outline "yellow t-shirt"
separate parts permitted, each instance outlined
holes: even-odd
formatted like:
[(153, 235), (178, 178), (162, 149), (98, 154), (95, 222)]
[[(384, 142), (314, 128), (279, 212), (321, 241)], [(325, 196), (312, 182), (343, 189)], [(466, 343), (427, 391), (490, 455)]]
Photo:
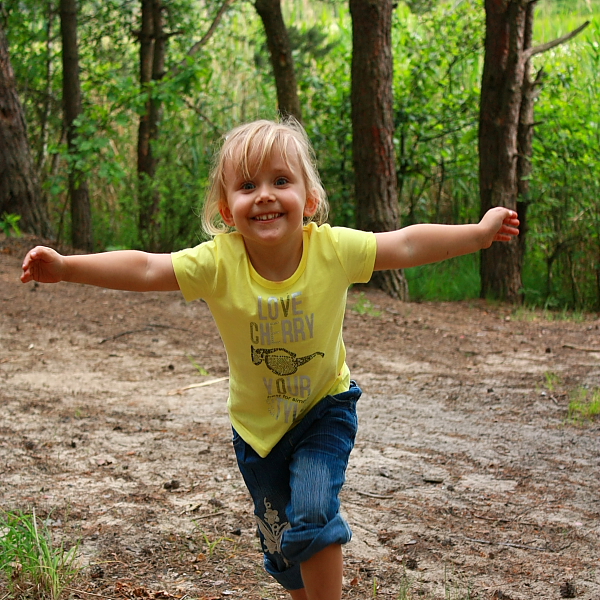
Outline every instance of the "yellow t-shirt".
[(366, 283), (372, 275), (376, 252), (376, 241), (373, 233), (311, 223), (304, 228), (303, 254), (299, 267), (289, 279), (278, 283), (266, 280), (257, 273), (248, 259), (242, 236), (236, 232), (217, 235), (212, 241), (172, 254), (174, 271), (186, 301), (203, 298), (209, 306), (226, 348), (230, 372), (228, 410), (233, 426), (245, 441), (263, 458), (293, 425), (324, 396), (348, 390), (350, 375), (345, 361), (346, 353), (342, 337), (342, 327), (348, 287), (353, 283)]

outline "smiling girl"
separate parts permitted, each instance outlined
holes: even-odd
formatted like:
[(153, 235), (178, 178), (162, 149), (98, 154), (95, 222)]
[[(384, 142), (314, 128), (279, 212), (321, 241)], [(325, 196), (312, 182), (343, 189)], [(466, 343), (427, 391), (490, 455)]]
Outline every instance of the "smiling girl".
[(225, 139), (214, 168), (203, 216), (204, 229), (215, 238), (194, 248), (170, 254), (121, 251), (89, 255), (62, 256), (50, 248), (36, 247), (24, 257), (22, 281), (56, 282), (66, 281), (132, 291), (180, 290), (187, 301), (203, 298), (210, 308), (226, 348), (230, 373), (228, 407), (238, 465), (252, 498), (267, 571), (288, 590), (294, 600), (339, 600), (342, 593), (342, 545), (350, 541), (351, 530), (340, 514), (339, 496), (357, 429), (356, 404), (362, 392), (350, 378), (342, 332), (347, 290), (352, 284), (367, 282), (375, 270), (407, 268), (474, 252), (517, 235), (519, 222), (514, 211), (499, 207), (489, 210), (477, 225), (420, 224), (385, 233), (373, 233), (323, 225), (327, 215), (326, 196), (315, 165), (313, 151), (302, 127), (293, 120), (282, 122), (258, 121), (235, 128)]

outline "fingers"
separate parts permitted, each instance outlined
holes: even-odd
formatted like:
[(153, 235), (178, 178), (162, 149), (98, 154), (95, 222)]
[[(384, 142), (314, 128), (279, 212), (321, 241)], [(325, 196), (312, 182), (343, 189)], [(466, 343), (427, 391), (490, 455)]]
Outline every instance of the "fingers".
[(57, 262), (58, 253), (49, 248), (38, 246), (28, 252), (23, 262), (22, 267), (23, 272), (20, 279), (24, 283), (32, 281), (39, 281), (43, 283), (53, 282), (58, 280), (57, 269), (59, 266)]

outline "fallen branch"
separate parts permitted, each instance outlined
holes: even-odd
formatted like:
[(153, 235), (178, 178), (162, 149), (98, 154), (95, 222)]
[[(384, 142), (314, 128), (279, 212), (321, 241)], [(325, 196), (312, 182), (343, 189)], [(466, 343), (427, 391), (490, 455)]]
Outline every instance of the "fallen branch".
[(193, 520), (199, 520), (211, 517), (219, 516), (224, 514), (227, 512), (225, 511), (218, 511), (220, 512), (211, 513), (207, 513), (202, 515), (196, 516), (193, 517)]
[(355, 490), (357, 494), (368, 497), (372, 498), (381, 499), (392, 499), (395, 498), (391, 495), (384, 495), (367, 492), (362, 491), (358, 490)]
[(102, 344), (108, 341), (113, 341), (117, 339), (126, 335), (148, 331), (150, 331), (154, 328), (174, 329), (176, 330), (190, 332), (190, 330), (174, 326), (167, 325), (161, 324), (149, 324), (142, 329), (128, 330), (120, 333), (113, 336), (102, 339), (98, 344)]
[(196, 388), (203, 387), (218, 383), (224, 381), (228, 380), (230, 378), (227, 376), (225, 377), (218, 378), (194, 384), (193, 384), (168, 392), (169, 396), (180, 394), (188, 390)]
[(114, 600), (112, 597), (106, 596), (99, 594), (73, 588), (69, 587), (65, 589), (67, 589), (72, 592), (84, 594), (108, 600)]
[(157, 328), (170, 329), (177, 330), (191, 333), (191, 330), (187, 329), (188, 328), (183, 328), (170, 325), (151, 323), (150, 323), (146, 326), (149, 327)]
[(131, 330), (125, 331), (110, 337), (102, 339), (98, 344), (102, 344), (108, 341), (112, 341), (117, 339), (126, 335), (142, 332), (150, 330), (150, 328), (149, 327), (145, 327), (141, 329)]
[(471, 538), (465, 536), (464, 539), (468, 541), (478, 543), (490, 545), (496, 545), (515, 548), (546, 552), (553, 552), (555, 551), (549, 548), (544, 548), (536, 547), (520, 544), (504, 542), (496, 542)]
[(479, 519), (493, 522), (498, 523), (507, 523), (516, 522), (522, 525), (537, 527), (540, 527), (539, 523), (520, 521), (518, 521), (518, 517), (513, 519), (499, 518), (486, 517), (481, 515), (472, 514), (473, 517)]
[(584, 352), (591, 352), (600, 353), (600, 348), (592, 348), (576, 346), (571, 344), (563, 344), (562, 347), (565, 348), (576, 350)]
[(509, 519), (501, 518), (486, 517), (481, 515), (473, 514), (472, 515), (473, 517), (478, 519), (495, 522), (502, 523), (507, 523), (511, 522)]

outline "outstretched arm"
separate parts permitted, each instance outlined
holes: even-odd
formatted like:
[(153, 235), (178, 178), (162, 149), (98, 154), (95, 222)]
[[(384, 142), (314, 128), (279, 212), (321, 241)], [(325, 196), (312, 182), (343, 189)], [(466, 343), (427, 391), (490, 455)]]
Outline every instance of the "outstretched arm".
[(28, 252), (23, 263), (22, 282), (37, 281), (43, 283), (54, 283), (63, 281), (86, 284), (113, 289), (136, 291), (166, 291), (179, 289), (169, 254), (153, 254), (131, 250), (109, 252), (96, 254), (64, 256), (47, 247), (39, 246)]
[(508, 241), (518, 234), (519, 221), (516, 212), (505, 208), (497, 207), (489, 210), (478, 224), (456, 225), (416, 224), (396, 231), (376, 233), (377, 251), (374, 270), (401, 269), (436, 262), (488, 248), (494, 241)]

